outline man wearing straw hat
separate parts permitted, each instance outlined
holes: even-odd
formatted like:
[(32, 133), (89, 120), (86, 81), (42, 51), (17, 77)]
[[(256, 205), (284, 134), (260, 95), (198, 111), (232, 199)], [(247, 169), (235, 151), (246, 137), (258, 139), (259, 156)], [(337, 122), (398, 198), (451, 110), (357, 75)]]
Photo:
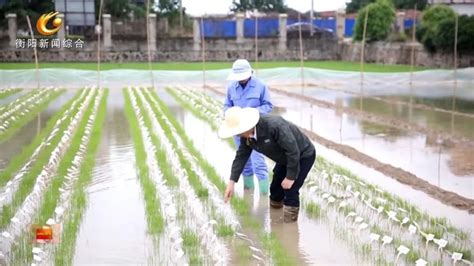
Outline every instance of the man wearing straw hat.
[[(233, 106), (257, 108), (260, 113), (265, 114), (270, 113), (273, 106), (271, 102), (269, 92), (266, 85), (252, 75), (253, 71), (248, 61), (244, 59), (238, 59), (233, 64), (231, 72), (227, 79), (228, 80), (233, 82), (228, 86), (226, 98), (224, 104), (224, 111)], [(259, 189), (262, 194), (268, 194), (268, 171), (264, 156), (255, 151), (251, 153), (250, 158), (243, 169), (242, 174), (244, 178), (244, 188), (249, 189), (254, 189), (254, 173), (259, 182)], [(240, 146), (240, 138), (236, 137), (234, 138), (237, 148)]]
[(316, 152), (314, 146), (306, 135), (303, 134), (298, 127), (282, 118), (281, 116), (265, 114), (260, 115), (259, 109), (251, 108), (230, 107), (225, 113), (225, 118), (219, 129), (218, 134), (220, 138), (228, 138), (234, 136), (239, 136), (241, 144), (238, 149), (234, 160), (232, 166), (230, 179), (225, 192), (224, 197), (226, 203), (232, 195), (234, 190), (234, 184), (239, 181), (240, 174), (243, 169), (253, 150), (260, 152), (276, 162), (273, 172), (273, 178), (270, 188), (270, 206), (277, 209), (284, 207), (284, 222), (297, 222), (299, 210), (299, 191), (315, 161)]

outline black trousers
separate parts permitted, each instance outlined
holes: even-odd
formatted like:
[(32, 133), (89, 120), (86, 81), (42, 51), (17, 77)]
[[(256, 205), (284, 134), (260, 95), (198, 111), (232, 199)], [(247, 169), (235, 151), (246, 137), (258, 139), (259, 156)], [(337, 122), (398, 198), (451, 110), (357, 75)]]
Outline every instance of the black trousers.
[(273, 170), (273, 178), (272, 182), (270, 186), (270, 199), (274, 201), (283, 201), (285, 206), (299, 207), (300, 202), (299, 199), (299, 191), (303, 184), (315, 161), (316, 153), (311, 156), (306, 158), (301, 159), (299, 167), (299, 173), (295, 181), (290, 189), (283, 189), (281, 185), (282, 182), (286, 176), (287, 170), (286, 165), (276, 164)]

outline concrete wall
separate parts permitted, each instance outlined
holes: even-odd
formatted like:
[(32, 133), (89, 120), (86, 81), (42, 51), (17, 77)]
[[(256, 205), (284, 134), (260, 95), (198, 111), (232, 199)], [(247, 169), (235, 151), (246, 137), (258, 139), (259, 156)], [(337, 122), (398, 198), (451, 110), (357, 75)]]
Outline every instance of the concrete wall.
[[(328, 40), (315, 38), (311, 39), (304, 39), (304, 54), (305, 60), (331, 60), (360, 61), (360, 44), (348, 42), (340, 43), (334, 40)], [(193, 50), (194, 43), (192, 38), (157, 38), (156, 52), (152, 52), (153, 61), (201, 61), (201, 50)], [(234, 39), (206, 39), (206, 60), (215, 61), (226, 61), (238, 58), (254, 58), (254, 39), (246, 39), (242, 42), (238, 42)], [(388, 64), (410, 64), (411, 48), (410, 43), (393, 43), (380, 42), (366, 44), (365, 57), (365, 62)], [(103, 60), (107, 62), (147, 62), (146, 41), (113, 39), (113, 48), (108, 51), (102, 51)], [(96, 62), (96, 41), (86, 41), (84, 49), (38, 49), (39, 62), (88, 61)], [(299, 60), (299, 40), (291, 38), (287, 39), (287, 51), (278, 50), (279, 38), (259, 39), (259, 60)], [(430, 55), (419, 43), (415, 47), (415, 64), (420, 66), (453, 68), (453, 56), (449, 54), (436, 53)], [(4, 38), (0, 42), (0, 57), (0, 62), (34, 62), (33, 49), (8, 49), (9, 40)], [(459, 55), (458, 67), (474, 67), (474, 54), (466, 55)]]
[[(365, 47), (365, 62), (388, 64), (405, 64), (409, 65), (411, 62), (411, 53), (412, 47), (411, 43), (398, 43), (394, 42), (390, 43), (386, 42), (376, 42), (374, 43), (367, 43)], [(421, 44), (418, 43), (414, 45), (414, 64), (420, 66), (434, 67), (453, 68), (454, 64), (454, 58), (452, 54), (442, 53), (435, 53), (433, 54), (426, 51)], [(346, 42), (340, 45), (339, 58), (346, 61), (353, 61), (360, 62), (360, 43)], [(474, 67), (474, 52), (470, 54), (462, 54), (458, 56), (458, 67)]]

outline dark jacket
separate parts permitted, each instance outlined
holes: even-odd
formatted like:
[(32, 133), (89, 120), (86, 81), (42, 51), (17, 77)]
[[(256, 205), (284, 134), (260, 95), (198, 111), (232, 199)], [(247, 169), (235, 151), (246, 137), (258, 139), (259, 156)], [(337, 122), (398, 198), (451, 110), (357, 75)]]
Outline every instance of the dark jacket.
[(244, 167), (250, 156), (253, 149), (265, 155), (277, 163), (287, 166), (287, 177), (294, 180), (298, 177), (299, 169), (299, 162), (301, 158), (306, 158), (310, 156), (315, 152), (315, 148), (307, 136), (302, 133), (297, 126), (277, 115), (267, 115), (261, 114), (260, 118), (256, 126), (256, 140), (253, 138), (241, 138), (241, 144), (238, 149), (232, 167), (230, 179), (237, 182)]

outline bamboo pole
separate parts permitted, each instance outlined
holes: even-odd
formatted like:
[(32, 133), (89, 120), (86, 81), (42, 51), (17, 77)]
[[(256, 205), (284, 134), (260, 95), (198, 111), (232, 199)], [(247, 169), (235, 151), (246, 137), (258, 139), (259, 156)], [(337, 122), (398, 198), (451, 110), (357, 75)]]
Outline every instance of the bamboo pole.
[(411, 58), (410, 77), (410, 86), (412, 83), (413, 79), (414, 61), (414, 51), (416, 40), (415, 41), (416, 36), (416, 32), (417, 14), (417, 6), (415, 3), (414, 14), (412, 29), (412, 35), (411, 54)]
[(201, 17), (200, 25), (201, 31), (201, 52), (202, 62), (203, 80), (203, 88), (207, 87), (206, 86), (206, 68), (205, 63), (206, 65), (205, 54), (205, 41), (204, 32), (203, 21), (203, 17)]
[(146, 10), (146, 22), (147, 42), (147, 48), (148, 66), (150, 74), (150, 78), (151, 84), (153, 89), (155, 89), (154, 83), (154, 79), (152, 67), (151, 56), (151, 52), (150, 45), (151, 47), (150, 40), (150, 29), (149, 22), (150, 24), (150, 19), (149, 14), (150, 16), (149, 9), (150, 4), (149, 0), (147, 0), (146, 5), (147, 5)]
[(368, 17), (369, 10), (369, 6), (368, 4), (366, 11), (364, 23), (363, 32), (363, 36), (361, 45), (361, 49), (360, 66), (361, 80), (361, 84), (363, 83), (364, 79), (364, 61), (365, 45), (366, 33)]
[(454, 114), (456, 106), (457, 83), (457, 52), (458, 32), (458, 19), (459, 17), (456, 13), (455, 27), (454, 46), (454, 84), (453, 89), (452, 104), (451, 123), (451, 133), (455, 132), (454, 131), (454, 122), (455, 118)]
[[(39, 69), (39, 65), (37, 53), (36, 45), (32, 48), (34, 48), (35, 66), (35, 72), (36, 86), (37, 84), (36, 89), (40, 90), (40, 82)], [(40, 133), (41, 127), (41, 112), (38, 113), (37, 126), (37, 130), (36, 134), (38, 135)], [(34, 39), (34, 34), (32, 29), (31, 22), (29, 16), (26, 16), (29, 29), (32, 40)]]
[(254, 10), (255, 24), (254, 45), (255, 43), (255, 74), (257, 74), (258, 66), (258, 10)]
[(302, 94), (304, 94), (304, 72), (304, 67), (303, 48), (302, 36), (301, 23), (301, 15), (302, 14), (298, 13), (298, 19), (299, 25), (298, 29), (299, 33), (299, 38), (300, 56), (300, 60), (301, 74), (301, 78)]
[[(32, 48), (34, 48), (35, 68), (35, 76), (37, 88), (38, 90), (40, 87), (40, 82), (39, 69), (39, 65), (37, 52), (36, 45)], [(31, 22), (29, 16), (26, 16), (27, 21), (30, 33), (32, 40), (34, 40), (34, 34), (32, 29)]]
[(364, 92), (363, 88), (364, 80), (364, 61), (366, 34), (368, 20), (369, 6), (368, 4), (365, 16), (363, 31), (363, 35), (361, 47), (360, 69), (361, 76), (360, 91), (360, 103), (359, 107), (361, 111), (363, 108), (363, 102)]
[(101, 52), (100, 54), (101, 48), (101, 38), (102, 30), (101, 26), (102, 16), (103, 0), (100, 0), (99, 9), (98, 26), (97, 39), (98, 37), (97, 44), (98, 42), (97, 49), (97, 87), (100, 88), (101, 86), (100, 66), (101, 62)]
[(456, 13), (455, 25), (454, 48), (454, 82), (457, 83), (457, 63), (458, 65), (457, 58), (457, 51), (458, 33), (458, 21), (459, 17)]

